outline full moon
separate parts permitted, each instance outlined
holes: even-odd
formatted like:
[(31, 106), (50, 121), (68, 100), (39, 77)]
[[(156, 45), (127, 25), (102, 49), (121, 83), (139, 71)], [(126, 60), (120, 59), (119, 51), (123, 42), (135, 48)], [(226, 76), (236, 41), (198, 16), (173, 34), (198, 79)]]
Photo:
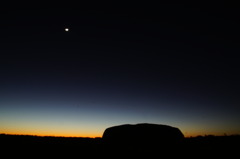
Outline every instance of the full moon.
[(68, 32), (69, 30), (69, 28), (65, 28), (65, 31)]

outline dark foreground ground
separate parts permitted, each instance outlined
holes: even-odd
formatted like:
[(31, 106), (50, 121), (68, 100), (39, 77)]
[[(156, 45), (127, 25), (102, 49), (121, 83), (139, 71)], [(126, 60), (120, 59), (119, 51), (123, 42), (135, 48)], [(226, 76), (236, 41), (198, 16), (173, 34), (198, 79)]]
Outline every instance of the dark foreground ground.
[(171, 145), (167, 148), (159, 142), (159, 145), (142, 145), (142, 148), (130, 148), (126, 145), (105, 145), (103, 140), (100, 138), (75, 138), (53, 137), (44, 137), (12, 135), (5, 135), (0, 135), (1, 151), (1, 155), (7, 158), (60, 158), (58, 157), (65, 158), (140, 158), (138, 157), (145, 158), (177, 158), (206, 158), (213, 157), (211, 158), (222, 157), (233, 157), (238, 156), (240, 149), (239, 150), (240, 140), (240, 135), (230, 136), (207, 136), (201, 137), (185, 138), (183, 142), (179, 145)]

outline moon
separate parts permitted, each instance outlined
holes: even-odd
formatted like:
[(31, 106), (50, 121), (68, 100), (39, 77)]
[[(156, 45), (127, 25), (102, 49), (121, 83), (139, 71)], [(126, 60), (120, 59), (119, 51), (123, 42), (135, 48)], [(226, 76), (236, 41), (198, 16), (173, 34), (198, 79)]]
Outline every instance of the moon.
[(63, 29), (67, 32), (69, 31), (69, 28), (67, 28)]

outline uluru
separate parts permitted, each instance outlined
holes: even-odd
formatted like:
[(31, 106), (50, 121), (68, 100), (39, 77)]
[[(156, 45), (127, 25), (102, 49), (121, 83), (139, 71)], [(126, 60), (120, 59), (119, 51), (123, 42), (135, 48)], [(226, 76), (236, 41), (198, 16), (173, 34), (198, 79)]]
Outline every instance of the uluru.
[(142, 123), (138, 123), (140, 124), (133, 124), (135, 125), (129, 124), (119, 125), (107, 128), (104, 132), (102, 137), (104, 142), (107, 147), (111, 148), (111, 149), (115, 147), (115, 148), (120, 147), (124, 149), (132, 149), (130, 150), (142, 149), (146, 150), (147, 149), (155, 149), (162, 148), (160, 149), (176, 148), (180, 145), (184, 138), (184, 136), (180, 129), (178, 128), (166, 125), (156, 124)]

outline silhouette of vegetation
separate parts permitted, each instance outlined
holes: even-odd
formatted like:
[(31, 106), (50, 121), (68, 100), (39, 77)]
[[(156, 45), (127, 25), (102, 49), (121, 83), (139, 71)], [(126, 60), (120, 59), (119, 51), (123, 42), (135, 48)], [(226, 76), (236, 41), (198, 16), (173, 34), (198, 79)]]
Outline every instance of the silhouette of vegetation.
[[(53, 158), (62, 157), (68, 157), (66, 158), (79, 157), (79, 158), (86, 157), (90, 158), (93, 157), (115, 158), (122, 157), (128, 158), (139, 157), (153, 157), (157, 156), (157, 158), (168, 157), (176, 157), (193, 158), (224, 157), (222, 156), (231, 157), (235, 157), (238, 153), (238, 146), (240, 142), (240, 135), (229, 135), (217, 136), (209, 135), (183, 138), (180, 145), (173, 145), (178, 143), (172, 143), (168, 146), (164, 147), (159, 140), (155, 140), (151, 137), (152, 140), (144, 141), (144, 137), (139, 136), (133, 140), (131, 138), (129, 143), (127, 140), (123, 141), (126, 143), (118, 143), (110, 146), (106, 144), (104, 138), (88, 138), (66, 137), (44, 137), (24, 135), (16, 135), (0, 134), (0, 140), (2, 147), (1, 149), (2, 155), (6, 155), (6, 157), (42, 157), (46, 158), (55, 157)], [(128, 146), (131, 142), (135, 147)], [(137, 143), (133, 143), (133, 141)]]
[(94, 156), (99, 153), (101, 152), (101, 138), (91, 138), (69, 137), (54, 137), (46, 136), (46, 137), (26, 135), (13, 135), (1, 134), (0, 136), (0, 140), (1, 144), (3, 147), (2, 152), (6, 153), (7, 156), (12, 155), (13, 157), (16, 156), (16, 152), (19, 156), (19, 154), (24, 157), (28, 156), (29, 157), (37, 155), (36, 157), (45, 157), (46, 159), (46, 155), (49, 157), (72, 157), (80, 154), (84, 156), (84, 155), (88, 155), (89, 157)]

